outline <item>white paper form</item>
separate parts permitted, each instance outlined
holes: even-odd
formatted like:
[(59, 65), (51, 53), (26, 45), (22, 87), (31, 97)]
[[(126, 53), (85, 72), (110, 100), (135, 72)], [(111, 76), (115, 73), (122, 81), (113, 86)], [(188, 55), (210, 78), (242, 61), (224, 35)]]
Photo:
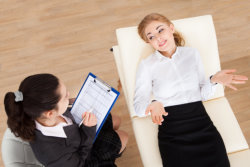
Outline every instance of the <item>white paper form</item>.
[(76, 100), (72, 108), (71, 113), (75, 119), (76, 123), (79, 124), (82, 120), (82, 115), (83, 113), (92, 109), (92, 113), (96, 116), (97, 120), (97, 126), (96, 130), (97, 132), (99, 128), (106, 116), (109, 110), (117, 96), (117, 94), (112, 91), (108, 91), (109, 89), (106, 85), (101, 82), (93, 77), (93, 76), (89, 75)]

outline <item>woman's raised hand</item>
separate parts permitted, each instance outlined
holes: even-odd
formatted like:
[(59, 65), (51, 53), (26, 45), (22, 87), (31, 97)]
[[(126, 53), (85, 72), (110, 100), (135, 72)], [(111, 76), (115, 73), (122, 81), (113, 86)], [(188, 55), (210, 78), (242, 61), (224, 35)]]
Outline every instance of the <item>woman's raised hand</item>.
[(157, 124), (160, 125), (161, 125), (164, 119), (163, 120), (163, 115), (166, 116), (168, 115), (167, 111), (166, 113), (164, 108), (162, 104), (163, 103), (157, 102), (159, 101), (155, 101), (153, 102), (149, 105), (148, 106), (146, 110), (145, 115), (148, 115), (150, 111), (151, 114), (152, 122)]
[(88, 127), (91, 127), (96, 125), (97, 124), (97, 120), (95, 115), (92, 113), (88, 112), (84, 112), (82, 116), (82, 119), (84, 119), (83, 122), (84, 125)]
[(247, 80), (249, 79), (245, 76), (241, 75), (238, 75), (232, 74), (237, 71), (234, 69), (230, 69), (228, 70), (222, 70), (218, 72), (211, 78), (211, 82), (215, 83), (219, 83), (224, 85), (234, 90), (236, 90), (238, 89), (231, 84), (245, 84), (246, 80)]

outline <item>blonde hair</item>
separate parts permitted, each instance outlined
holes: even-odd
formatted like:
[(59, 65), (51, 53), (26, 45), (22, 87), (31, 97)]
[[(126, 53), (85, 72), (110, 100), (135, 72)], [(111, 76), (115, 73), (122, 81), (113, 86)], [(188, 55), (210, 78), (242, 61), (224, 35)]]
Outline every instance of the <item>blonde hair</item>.
[[(157, 21), (165, 23), (170, 26), (170, 24), (174, 25), (173, 24), (169, 19), (162, 15), (157, 13), (152, 13), (144, 17), (142, 21), (140, 23), (138, 27), (138, 32), (141, 38), (146, 42), (148, 42), (148, 40), (145, 34), (145, 30), (146, 26), (152, 22), (153, 21)], [(174, 34), (173, 34), (176, 46), (183, 46), (185, 45), (185, 41), (181, 34), (175, 30)]]

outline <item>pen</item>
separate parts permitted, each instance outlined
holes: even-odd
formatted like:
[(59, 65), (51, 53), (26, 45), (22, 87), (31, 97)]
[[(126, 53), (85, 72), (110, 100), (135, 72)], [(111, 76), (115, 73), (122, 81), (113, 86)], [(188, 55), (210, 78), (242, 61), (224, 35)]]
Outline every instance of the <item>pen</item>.
[[(79, 128), (83, 123), (84, 119), (84, 117), (80, 123), (79, 124)], [(88, 112), (92, 113), (93, 109), (92, 107), (91, 110), (90, 108)]]

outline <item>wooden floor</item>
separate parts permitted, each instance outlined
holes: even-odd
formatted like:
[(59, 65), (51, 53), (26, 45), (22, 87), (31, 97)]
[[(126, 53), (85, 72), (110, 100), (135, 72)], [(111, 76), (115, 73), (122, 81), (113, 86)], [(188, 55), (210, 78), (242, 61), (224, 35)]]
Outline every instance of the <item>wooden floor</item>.
[[(223, 69), (230, 68), (237, 68), (239, 74), (247, 75), (250, 79), (250, 0), (244, 0), (138, 0), (25, 0), (0, 0), (0, 115), (0, 140), (6, 128), (6, 115), (4, 110), (3, 101), (4, 96), (7, 91), (16, 91), (20, 83), (26, 76), (37, 73), (52, 73), (59, 77), (67, 85), (72, 97), (76, 96), (87, 74), (91, 72), (99, 76), (115, 87), (117, 86), (118, 75), (112, 53), (109, 51), (110, 47), (117, 44), (115, 33), (115, 29), (122, 27), (133, 26), (137, 25), (144, 16), (152, 12), (158, 12), (167, 16), (172, 20), (208, 14), (212, 14), (216, 30), (219, 48), (220, 58)], [(226, 95), (238, 120), (244, 134), (250, 145), (250, 81), (247, 84), (238, 86), (239, 90), (237, 91), (226, 89)], [(131, 126), (131, 122), (123, 95), (122, 93), (112, 112), (122, 117), (122, 123), (121, 128), (129, 133), (129, 142), (123, 156), (117, 160), (117, 165), (121, 167), (134, 166), (140, 167), (142, 165)], [(0, 166), (3, 166), (2, 160), (0, 160)]]

